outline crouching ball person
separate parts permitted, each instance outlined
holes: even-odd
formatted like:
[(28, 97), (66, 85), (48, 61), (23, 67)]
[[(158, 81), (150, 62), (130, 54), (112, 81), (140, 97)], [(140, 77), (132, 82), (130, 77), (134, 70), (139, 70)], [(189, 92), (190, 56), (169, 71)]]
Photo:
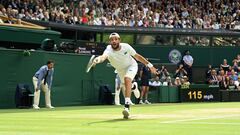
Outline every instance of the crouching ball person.
[(34, 99), (33, 108), (36, 109), (40, 109), (39, 104), (40, 94), (40, 90), (44, 91), (45, 93), (45, 99), (46, 107), (51, 109), (55, 108), (51, 105), (50, 93), (51, 91), (52, 79), (53, 81), (54, 66), (54, 62), (51, 60), (50, 59), (47, 63), (47, 65), (42, 66), (35, 74), (33, 77), (33, 83), (35, 92), (34, 93)]
[(138, 65), (136, 61), (137, 60), (139, 61), (148, 67), (149, 67), (152, 73), (155, 74), (157, 73), (156, 68), (148, 61), (142, 56), (135, 51), (129, 44), (125, 43), (120, 43), (120, 38), (119, 34), (115, 33), (111, 33), (109, 37), (109, 41), (110, 45), (108, 45), (102, 55), (101, 55), (97, 57), (93, 61), (95, 65), (99, 63), (101, 63), (107, 59), (108, 59), (112, 66), (116, 69), (121, 81), (124, 84), (125, 88), (125, 103), (124, 108), (122, 112), (123, 116), (123, 118), (128, 119), (130, 114), (130, 105), (131, 101), (130, 99), (131, 95), (132, 81), (134, 78), (138, 70)]

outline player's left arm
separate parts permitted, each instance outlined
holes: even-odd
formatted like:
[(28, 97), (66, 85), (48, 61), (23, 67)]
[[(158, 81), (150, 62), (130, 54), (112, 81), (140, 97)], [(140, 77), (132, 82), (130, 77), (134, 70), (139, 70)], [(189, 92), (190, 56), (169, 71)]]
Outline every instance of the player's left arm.
[(141, 55), (137, 53), (136, 54), (132, 56), (138, 61), (150, 68), (150, 69), (153, 74), (157, 74), (157, 69), (147, 60)]

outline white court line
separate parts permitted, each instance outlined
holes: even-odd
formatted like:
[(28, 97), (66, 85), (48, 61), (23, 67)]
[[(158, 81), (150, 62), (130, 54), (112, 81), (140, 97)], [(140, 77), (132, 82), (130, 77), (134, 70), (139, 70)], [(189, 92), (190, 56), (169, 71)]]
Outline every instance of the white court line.
[(239, 126), (240, 124), (240, 123), (228, 123), (220, 122), (222, 123), (216, 122), (188, 122), (186, 123), (180, 123), (183, 124), (195, 124), (200, 125), (198, 124), (207, 125), (234, 125)]
[(239, 117), (240, 115), (224, 115), (222, 116), (218, 116), (204, 117), (198, 118), (186, 119), (174, 120), (159, 122), (162, 123), (176, 123), (181, 122), (196, 121), (201, 120), (216, 119), (222, 118), (235, 117)]

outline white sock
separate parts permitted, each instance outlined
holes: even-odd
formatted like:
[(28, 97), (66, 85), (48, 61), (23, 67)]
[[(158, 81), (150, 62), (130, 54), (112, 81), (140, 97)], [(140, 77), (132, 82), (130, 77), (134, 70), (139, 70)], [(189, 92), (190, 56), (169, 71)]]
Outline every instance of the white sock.
[(125, 98), (125, 104), (129, 104), (128, 105), (131, 103), (131, 99), (129, 98)]

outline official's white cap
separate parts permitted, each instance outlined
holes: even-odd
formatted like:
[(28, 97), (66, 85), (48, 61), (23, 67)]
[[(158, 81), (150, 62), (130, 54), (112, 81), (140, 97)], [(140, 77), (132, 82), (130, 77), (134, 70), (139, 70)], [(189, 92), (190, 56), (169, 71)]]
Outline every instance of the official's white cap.
[(114, 37), (120, 38), (120, 37), (118, 33), (111, 33), (109, 37), (110, 40), (113, 36)]

